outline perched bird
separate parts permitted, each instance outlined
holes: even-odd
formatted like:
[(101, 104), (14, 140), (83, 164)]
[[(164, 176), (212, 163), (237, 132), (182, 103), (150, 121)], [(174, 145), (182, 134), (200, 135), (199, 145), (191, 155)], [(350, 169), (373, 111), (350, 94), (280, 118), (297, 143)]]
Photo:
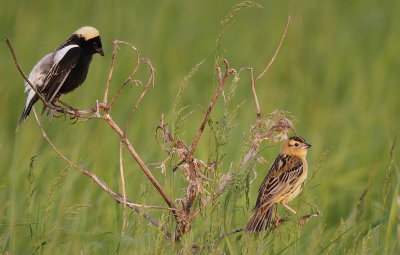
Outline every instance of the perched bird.
[(306, 159), (307, 149), (311, 147), (304, 139), (298, 136), (293, 136), (283, 142), (281, 146), (280, 153), (270, 168), (269, 172), (262, 183), (258, 191), (258, 196), (256, 204), (254, 208), (254, 212), (245, 229), (247, 232), (259, 232), (270, 228), (272, 219), (272, 215), (276, 209), (276, 204), (280, 204), (296, 215), (296, 211), (287, 205), (287, 203), (294, 199), (300, 192), (303, 184), (306, 179), (308, 167)]
[[(38, 92), (42, 93), (46, 101), (51, 104), (55, 104), (61, 95), (70, 92), (79, 86), (85, 81), (93, 55), (97, 53), (104, 56), (99, 32), (96, 28), (89, 26), (85, 26), (75, 31), (72, 36), (60, 45), (55, 51), (44, 56), (33, 68), (29, 75), (28, 79)], [(29, 114), (33, 105), (39, 100), (39, 96), (35, 92), (28, 83), (25, 83), (25, 91), (28, 95), (25, 108), (19, 121), (18, 125), (19, 127)]]

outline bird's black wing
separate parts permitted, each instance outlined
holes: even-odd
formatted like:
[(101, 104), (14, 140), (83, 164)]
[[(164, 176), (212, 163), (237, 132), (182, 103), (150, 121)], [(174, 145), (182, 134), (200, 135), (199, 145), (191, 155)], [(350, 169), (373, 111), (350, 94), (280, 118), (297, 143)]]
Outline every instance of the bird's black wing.
[(68, 76), (71, 71), (75, 66), (79, 59), (81, 52), (81, 48), (77, 45), (69, 45), (55, 52), (54, 63), (46, 77), (44, 82), (44, 86), (43, 93), (44, 91), (46, 101), (50, 103), (52, 102), (58, 93), (58, 92), (63, 85)]
[(269, 173), (260, 186), (257, 200), (255, 208), (260, 208), (260, 207), (270, 203), (273, 203), (276, 198), (284, 194), (288, 191), (290, 187), (293, 183), (303, 172), (303, 163), (300, 158), (296, 157), (287, 156), (287, 155), (282, 156), (280, 155), (275, 161), (271, 168)]

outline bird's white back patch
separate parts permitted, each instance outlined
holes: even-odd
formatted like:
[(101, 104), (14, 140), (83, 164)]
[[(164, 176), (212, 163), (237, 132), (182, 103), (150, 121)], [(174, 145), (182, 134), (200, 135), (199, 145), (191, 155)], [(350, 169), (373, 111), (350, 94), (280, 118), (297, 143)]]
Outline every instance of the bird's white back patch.
[(89, 26), (85, 26), (78, 29), (78, 30), (73, 33), (77, 35), (81, 37), (82, 37), (87, 41), (94, 38), (99, 36), (99, 32), (96, 28)]
[[(30, 73), (28, 78), (32, 85), (36, 87), (38, 89), (42, 86), (43, 86), (44, 79), (45, 79), (49, 71), (53, 65), (54, 55), (54, 53), (50, 53), (46, 55), (35, 65)], [(31, 88), (29, 84), (25, 82), (25, 93), (30, 93), (28, 92), (32, 89)]]

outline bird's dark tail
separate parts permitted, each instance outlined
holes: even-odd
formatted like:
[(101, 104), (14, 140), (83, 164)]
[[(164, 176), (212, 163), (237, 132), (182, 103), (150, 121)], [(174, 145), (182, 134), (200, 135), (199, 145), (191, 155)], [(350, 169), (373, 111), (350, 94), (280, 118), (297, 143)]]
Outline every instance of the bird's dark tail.
[(255, 233), (260, 232), (264, 230), (268, 230), (270, 228), (272, 221), (272, 216), (275, 210), (276, 205), (274, 204), (270, 204), (272, 205), (267, 205), (263, 207), (257, 209), (256, 208), (254, 213), (248, 223), (245, 229), (245, 231)]
[(24, 109), (22, 114), (17, 125), (17, 131), (21, 125), (28, 116), (30, 113), (33, 106), (38, 100), (39, 98), (35, 95), (26, 106)]

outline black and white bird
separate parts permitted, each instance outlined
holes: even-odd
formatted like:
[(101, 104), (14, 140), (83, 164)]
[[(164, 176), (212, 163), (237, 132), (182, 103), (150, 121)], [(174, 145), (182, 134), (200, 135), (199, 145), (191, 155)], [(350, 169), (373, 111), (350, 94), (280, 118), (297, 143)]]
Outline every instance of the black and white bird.
[[(99, 32), (96, 28), (89, 26), (84, 26), (75, 31), (72, 36), (60, 45), (55, 51), (44, 56), (33, 68), (29, 75), (28, 79), (38, 92), (42, 93), (46, 101), (51, 104), (55, 104), (61, 95), (72, 91), (79, 86), (85, 81), (93, 55), (97, 53), (104, 56)], [(39, 100), (39, 96), (35, 92), (28, 83), (25, 83), (25, 91), (28, 95), (24, 110), (18, 124), (19, 127), (29, 114), (34, 104)]]

